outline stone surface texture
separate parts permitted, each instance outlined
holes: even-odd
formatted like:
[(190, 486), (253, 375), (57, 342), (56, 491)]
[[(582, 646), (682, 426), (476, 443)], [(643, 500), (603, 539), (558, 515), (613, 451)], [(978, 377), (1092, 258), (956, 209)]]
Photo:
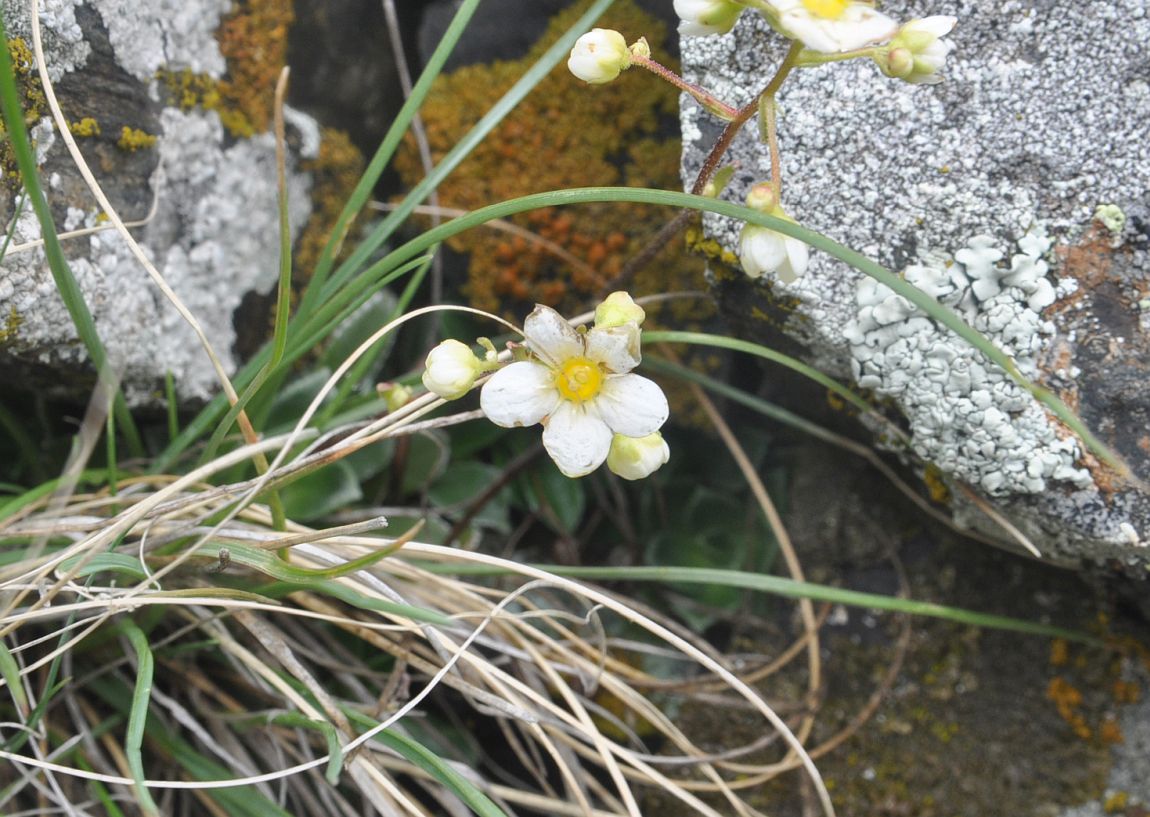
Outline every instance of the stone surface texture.
[[(225, 0), (151, 4), (125, 0), (45, 0), (40, 13), (48, 71), (69, 122), (94, 114), (104, 138), (78, 140), (81, 149), (123, 221), (151, 218), (133, 232), (158, 270), (200, 322), (227, 370), (235, 369), (233, 314), (246, 292), (273, 287), (279, 258), (274, 139), (268, 132), (240, 140), (227, 135), (216, 112), (193, 106), (183, 110), (166, 104), (156, 72), (162, 69), (218, 79), (226, 69), (214, 32), (231, 5)], [(63, 246), (114, 365), (120, 366), (130, 403), (154, 403), (166, 371), (174, 374), (180, 398), (201, 401), (218, 391), (218, 382), (203, 348), (189, 327), (159, 292), (116, 231), (105, 230), (63, 240)], [(47, 391), (63, 387), (75, 396), (74, 384), (90, 379), (91, 373), (37, 242), (42, 233), (29, 207), (16, 218), (10, 246), (0, 265), (0, 315), (10, 328), (0, 343), (0, 367)], [(46, 108), (32, 132), (42, 161), (42, 180), (60, 232), (107, 224), (71, 161)], [(291, 223), (296, 231), (310, 213), (308, 176), (294, 169), (296, 160), (317, 147), (318, 129), (309, 117), (291, 116), (302, 149), (293, 155), (289, 184)], [(32, 44), (28, 3), (3, 0), (2, 9), (10, 36)], [(114, 145), (122, 123), (158, 138), (153, 145), (131, 150)], [(0, 191), (0, 211), (8, 222), (14, 214), (13, 190)]]
[[(1014, 357), (1025, 374), (1054, 390), (1143, 478), (1150, 477), (1150, 220), (1150, 170), (1144, 133), (1150, 105), (1146, 50), (1150, 42), (1150, 21), (1145, 0), (1019, 2), (883, 3), (883, 11), (901, 20), (941, 13), (959, 17), (942, 85), (914, 86), (887, 79), (872, 62), (860, 60), (796, 71), (778, 97), (784, 208), (801, 223), (874, 258), (950, 307)], [(1099, 464), (1043, 407), (979, 354), (904, 300), (827, 255), (814, 252), (808, 273), (790, 286), (768, 276), (758, 282), (716, 263), (715, 293), (741, 333), (765, 340), (778, 325), (822, 370), (855, 383), (902, 417), (912, 438), (907, 459), (939, 468), (952, 488), (950, 506), (957, 521), (1001, 538), (1004, 532), (969, 497), (968, 490), (990, 500), (1052, 560), (1064, 563), (1107, 562), (1139, 572), (1150, 563), (1150, 494)], [(684, 74), (729, 103), (744, 105), (768, 82), (787, 45), (756, 13), (746, 11), (730, 35), (683, 39)], [(769, 158), (752, 125), (740, 134), (726, 160), (739, 168), (723, 197), (740, 203), (751, 183), (769, 178)], [(689, 188), (722, 124), (683, 97), (684, 182)], [(736, 250), (739, 223), (708, 214), (703, 233), (724, 251)]]

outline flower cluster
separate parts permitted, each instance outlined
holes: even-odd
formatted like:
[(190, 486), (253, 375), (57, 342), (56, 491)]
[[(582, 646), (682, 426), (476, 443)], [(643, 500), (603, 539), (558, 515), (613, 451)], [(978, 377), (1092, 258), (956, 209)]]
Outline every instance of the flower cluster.
[(640, 362), (640, 325), (645, 316), (643, 310), (625, 292), (611, 294), (596, 310), (594, 326), (588, 330), (577, 329), (551, 308), (539, 304), (526, 320), (523, 327), (524, 344), (515, 348), (513, 361), (503, 366), (492, 349), (482, 361), (464, 343), (446, 340), (428, 354), (423, 380), (428, 389), (444, 399), (456, 399), (469, 391), (485, 371), (498, 368), (481, 388), (480, 407), (485, 416), (495, 424), (507, 428), (543, 424), (543, 445), (562, 473), (572, 478), (587, 475), (606, 462), (610, 470), (627, 480), (649, 476), (669, 459), (669, 449), (659, 431), (668, 417), (668, 402), (655, 382), (631, 372)]
[[(792, 41), (792, 47), (777, 75), (780, 81), (790, 70), (858, 57), (872, 59), (885, 75), (914, 84), (933, 84), (941, 81), (941, 73), (953, 44), (943, 38), (951, 32), (957, 19), (946, 15), (916, 19), (902, 25), (864, 0), (674, 0), (674, 9), (680, 20), (679, 31), (682, 36), (709, 36), (730, 33), (744, 9), (756, 9), (776, 31)], [(588, 83), (608, 83), (633, 64), (647, 68), (694, 97), (706, 109), (728, 121), (736, 120), (740, 112), (650, 60), (644, 39), (628, 47), (622, 33), (596, 28), (577, 41), (567, 65), (574, 74)], [(762, 226), (746, 224), (740, 234), (738, 252), (744, 271), (754, 279), (770, 273), (783, 283), (793, 283), (806, 271), (810, 252), (803, 242)], [(767, 203), (752, 203), (751, 198), (760, 195), (753, 190), (747, 204), (777, 218), (793, 221), (778, 204), (780, 181), (775, 119), (775, 81), (758, 99), (760, 130), (771, 149), (773, 198)]]

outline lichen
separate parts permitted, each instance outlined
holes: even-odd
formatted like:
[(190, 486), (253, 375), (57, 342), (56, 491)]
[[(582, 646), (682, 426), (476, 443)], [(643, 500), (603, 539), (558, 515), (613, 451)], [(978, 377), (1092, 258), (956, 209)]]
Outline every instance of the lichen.
[(266, 131), (271, 120), (275, 86), (279, 75), (286, 62), (288, 31), (294, 17), (292, 0), (241, 0), (221, 22), (216, 36), (220, 49), (227, 62), (227, 74), (217, 85), (220, 98), (219, 111), (223, 124), (233, 136), (242, 137)]
[(19, 331), (24, 319), (13, 305), (9, 310), (4, 322), (3, 326), (0, 330), (0, 347), (4, 347), (10, 345), (15, 342), (19, 335)]
[(99, 124), (93, 117), (84, 117), (77, 121), (69, 123), (68, 127), (73, 136), (80, 138), (86, 138), (99, 135), (101, 131)]
[[(16, 82), (20, 105), (24, 113), (25, 126), (30, 126), (41, 120), (46, 104), (42, 86), (37, 73), (34, 69), (34, 56), (26, 41), (21, 38), (12, 38), (7, 40), (7, 45), (9, 57)], [(0, 121), (0, 171), (3, 175), (3, 186), (11, 193), (17, 193), (21, 186), (19, 169), (4, 124)]]
[(123, 126), (119, 137), (117, 141), (117, 146), (122, 150), (130, 152), (134, 152), (138, 150), (153, 148), (159, 138), (155, 135), (147, 133), (141, 129)]
[[(678, 187), (678, 140), (661, 135), (677, 108), (677, 91), (637, 70), (626, 72), (611, 84), (590, 87), (574, 78), (561, 64), (531, 93), (438, 189), (443, 206), (468, 210), (528, 193), (561, 188), (603, 185)], [(489, 228), (473, 230), (449, 241), (453, 249), (470, 254), (467, 294), (473, 305), (512, 314), (534, 301), (577, 312), (623, 271), (624, 264), (644, 247), (673, 214), (668, 209), (645, 205), (605, 203), (541, 210), (512, 217), (514, 224), (576, 258), (579, 263), (571, 265), (541, 243)], [(588, 7), (582, 1), (556, 16), (537, 46), (522, 59), (469, 66), (437, 78), (423, 109), (433, 159), (439, 160), (543, 52)], [(685, 257), (676, 240), (627, 286), (636, 294), (702, 287), (701, 260)], [(620, 0), (597, 24), (619, 30), (630, 39), (646, 36), (659, 62), (672, 62), (661, 46), (667, 27), (639, 9), (633, 0)], [(415, 184), (423, 175), (415, 140), (410, 137), (397, 157), (397, 166), (406, 184)], [(671, 308), (699, 315), (699, 302), (681, 302)]]
[(294, 276), (300, 284), (309, 277), (351, 192), (357, 183), (364, 169), (364, 158), (345, 132), (324, 127), (321, 132), (318, 157), (301, 162), (301, 169), (309, 173), (312, 179), (312, 213), (302, 231), (295, 250)]

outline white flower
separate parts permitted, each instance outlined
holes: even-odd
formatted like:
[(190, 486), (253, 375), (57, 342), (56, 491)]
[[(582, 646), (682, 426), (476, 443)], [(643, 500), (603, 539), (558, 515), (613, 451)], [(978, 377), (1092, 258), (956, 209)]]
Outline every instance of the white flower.
[(586, 475), (601, 465), (608, 456), (614, 436), (645, 437), (656, 432), (668, 418), (668, 402), (657, 384), (630, 371), (640, 362), (639, 329), (635, 321), (612, 327), (595, 327), (586, 332), (578, 332), (553, 309), (539, 304), (524, 323), (524, 335), (531, 358), (514, 362), (494, 374), (481, 390), (480, 408), (491, 421), (505, 428), (543, 423), (543, 445), (561, 471), (570, 478)]
[(594, 322), (596, 327), (609, 328), (633, 322), (637, 325), (641, 325), (645, 319), (645, 310), (635, 302), (628, 293), (621, 291), (611, 292), (596, 308)]
[(631, 58), (626, 41), (622, 34), (614, 30), (596, 28), (578, 38), (571, 52), (567, 65), (572, 74), (589, 84), (602, 84), (614, 80), (621, 71), (630, 66)]
[(739, 5), (728, 0), (674, 0), (674, 10), (681, 20), (678, 30), (682, 36), (705, 36), (715, 34), (725, 34), (732, 29), (742, 9)]
[(934, 16), (910, 21), (903, 26), (889, 44), (884, 60), (879, 62), (881, 69), (888, 75), (916, 84), (933, 84), (941, 81), (939, 74), (953, 45), (950, 41), (941, 39), (953, 29), (957, 21), (954, 16)]
[(483, 370), (482, 363), (470, 347), (457, 340), (450, 339), (442, 342), (430, 351), (426, 359), (422, 382), (429, 391), (444, 399), (451, 400), (460, 398), (470, 390)]
[(627, 480), (637, 480), (647, 477), (668, 461), (670, 454), (669, 448), (660, 432), (638, 438), (629, 437), (619, 434), (614, 435), (606, 462), (609, 469), (614, 473)]
[(784, 283), (792, 283), (805, 272), (809, 261), (808, 245), (801, 241), (765, 227), (748, 223), (743, 226), (739, 238), (739, 258), (744, 271), (754, 279), (766, 273), (773, 273)]
[(807, 48), (824, 53), (831, 53), (852, 51), (894, 36), (898, 28), (896, 21), (878, 11), (870, 5), (854, 0), (764, 0), (773, 13), (768, 12), (772, 23), (787, 37), (798, 40)]

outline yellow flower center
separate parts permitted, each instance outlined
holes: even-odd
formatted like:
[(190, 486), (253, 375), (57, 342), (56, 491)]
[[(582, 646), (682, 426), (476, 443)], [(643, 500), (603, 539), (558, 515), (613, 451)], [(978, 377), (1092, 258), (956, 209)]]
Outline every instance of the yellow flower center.
[(802, 0), (803, 6), (812, 14), (818, 17), (829, 19), (838, 19), (850, 4), (850, 0)]
[(604, 376), (598, 364), (586, 358), (577, 357), (566, 360), (555, 373), (555, 385), (563, 398), (578, 403), (587, 401), (595, 397), (600, 390)]

